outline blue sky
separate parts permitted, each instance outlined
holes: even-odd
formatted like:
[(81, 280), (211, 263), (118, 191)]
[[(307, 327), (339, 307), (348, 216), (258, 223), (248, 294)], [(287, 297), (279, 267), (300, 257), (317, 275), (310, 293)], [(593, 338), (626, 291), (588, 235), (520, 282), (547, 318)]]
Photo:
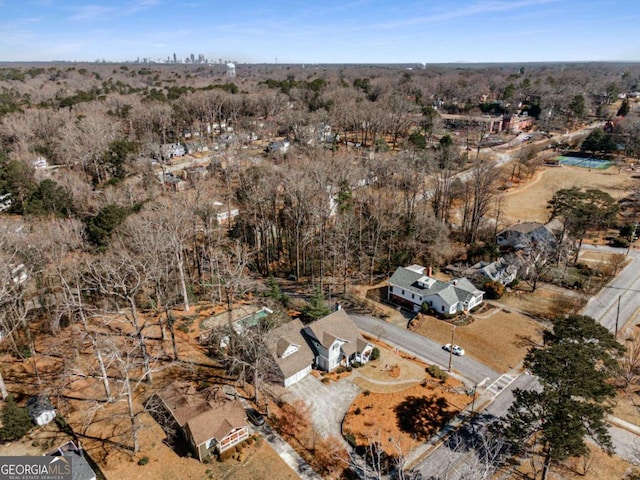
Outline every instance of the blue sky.
[(181, 58), (202, 52), (207, 58), (246, 62), (315, 63), (478, 62), (581, 61), (640, 61), (640, 9), (637, 0), (354, 0), (314, 2), (298, 0), (0, 0), (0, 61), (65, 60), (92, 61), (103, 58), (109, 61), (133, 60), (137, 58), (165, 59), (174, 52)]

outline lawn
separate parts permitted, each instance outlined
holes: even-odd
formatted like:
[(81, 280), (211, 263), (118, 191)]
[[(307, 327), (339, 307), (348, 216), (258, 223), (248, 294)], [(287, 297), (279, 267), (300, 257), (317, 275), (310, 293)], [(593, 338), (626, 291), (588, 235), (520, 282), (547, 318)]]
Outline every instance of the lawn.
[[(464, 348), (467, 354), (500, 372), (506, 372), (519, 366), (529, 347), (533, 344), (540, 344), (542, 336), (543, 326), (539, 323), (521, 314), (505, 310), (501, 308), (494, 308), (477, 315), (473, 315), (473, 321), (466, 325), (456, 326), (454, 342)], [(444, 344), (451, 342), (452, 326), (449, 322), (424, 315), (420, 315), (415, 332)]]
[(354, 382), (363, 389), (348, 409), (343, 424), (343, 431), (346, 437), (358, 445), (365, 445), (374, 440), (379, 441), (387, 453), (397, 455), (399, 449), (405, 454), (437, 432), (446, 422), (466, 406), (470, 401), (462, 382), (451, 377), (443, 384), (426, 373), (427, 365), (406, 355), (395, 353), (394, 349), (380, 345), (380, 358), (356, 370)]
[(564, 167), (542, 167), (532, 180), (511, 191), (505, 193), (500, 222), (504, 227), (519, 222), (535, 221), (545, 223), (549, 220), (549, 211), (546, 207), (548, 202), (557, 190), (575, 187), (603, 190), (608, 193), (615, 199), (623, 198), (628, 192), (629, 185), (633, 182), (631, 178), (633, 172), (624, 172), (618, 173), (618, 169), (594, 170), (578, 167), (562, 166)]

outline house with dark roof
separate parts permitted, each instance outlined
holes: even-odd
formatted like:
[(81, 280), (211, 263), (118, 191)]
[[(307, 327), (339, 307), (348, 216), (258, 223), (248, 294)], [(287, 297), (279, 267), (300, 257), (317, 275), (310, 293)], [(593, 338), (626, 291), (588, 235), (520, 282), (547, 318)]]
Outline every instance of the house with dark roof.
[(523, 222), (511, 226), (497, 235), (496, 242), (499, 246), (510, 248), (517, 250), (528, 249), (540, 243), (544, 243), (547, 245), (555, 245), (557, 240), (552, 224), (545, 225), (538, 222)]
[(56, 410), (49, 398), (43, 395), (30, 397), (25, 404), (29, 415), (35, 424), (41, 426), (47, 424), (56, 418)]
[(43, 456), (62, 457), (71, 461), (71, 476), (72, 480), (96, 480), (96, 475), (85, 457), (84, 449), (77, 447), (74, 442), (70, 441), (46, 453)]
[(447, 282), (440, 281), (424, 273), (426, 268), (419, 265), (412, 265), (408, 267), (399, 267), (388, 281), (388, 300), (401, 304), (411, 306), (415, 312), (420, 311), (424, 302), (437, 313), (446, 314), (455, 314), (459, 312), (468, 311), (482, 303), (484, 292), (478, 289), (466, 278), (457, 278)]
[(314, 362), (315, 356), (313, 351), (308, 344), (302, 333), (304, 326), (298, 318), (287, 323), (268, 332), (265, 336), (265, 342), (268, 349), (275, 361), (278, 367), (282, 384), (287, 387), (297, 382), (310, 373)]
[(210, 398), (198, 391), (189, 383), (176, 381), (167, 385), (155, 394), (181, 431), (186, 439), (196, 452), (197, 458), (201, 461), (214, 452), (221, 453), (241, 442), (249, 436), (249, 428), (244, 409), (238, 400), (231, 400), (225, 397), (220, 398), (216, 395)]
[(303, 330), (303, 334), (308, 338), (315, 353), (315, 366), (326, 371), (331, 371), (340, 366), (349, 366), (354, 362), (365, 363), (369, 361), (373, 346), (362, 337), (354, 323), (346, 312), (340, 309), (307, 325)]
[(515, 280), (517, 275), (517, 266), (501, 256), (498, 260), (491, 262), (481, 261), (469, 268), (471, 271), (489, 280), (500, 283), (506, 286)]

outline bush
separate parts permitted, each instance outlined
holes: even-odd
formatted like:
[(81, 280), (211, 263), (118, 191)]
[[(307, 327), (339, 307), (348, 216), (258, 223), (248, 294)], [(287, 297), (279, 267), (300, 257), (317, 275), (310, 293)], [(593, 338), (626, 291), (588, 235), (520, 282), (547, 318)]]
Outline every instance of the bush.
[(356, 361), (355, 361), (351, 363), (352, 368), (359, 368), (361, 367), (361, 363)]
[(628, 248), (630, 244), (629, 240), (620, 236), (621, 237), (616, 237), (611, 240), (611, 245), (612, 247), (623, 248)]
[(357, 445), (355, 435), (349, 432), (344, 435), (345, 439), (349, 445), (353, 448), (355, 448)]
[(343, 366), (339, 366), (336, 370), (335, 372), (338, 374), (340, 374), (346, 372), (346, 368)]
[(361, 409), (362, 408), (358, 407), (354, 410), (354, 414), (356, 415), (360, 415), (361, 413)]
[(429, 365), (427, 368), (427, 372), (434, 378), (438, 379), (439, 380), (443, 383), (447, 380), (448, 376), (448, 374), (438, 366), (436, 365)]
[(364, 396), (368, 396), (372, 393), (368, 390), (366, 390), (363, 392)]
[(380, 356), (380, 352), (379, 348), (375, 347), (372, 350), (370, 358), (372, 359), (370, 360), (377, 360)]
[(352, 372), (353, 368), (352, 366), (347, 366), (346, 369), (347, 372)]
[(149, 462), (149, 458), (148, 456), (144, 456), (140, 458), (137, 463), (141, 466), (147, 465)]
[(0, 429), (0, 440), (11, 441), (22, 438), (33, 426), (31, 419), (26, 408), (20, 407), (16, 404), (12, 396), (7, 396), (0, 415), (2, 427)]
[(328, 384), (330, 381), (330, 379), (326, 377), (323, 377), (321, 381), (323, 383)]
[(491, 299), (498, 299), (504, 294), (505, 288), (501, 283), (494, 281), (486, 281), (482, 288), (485, 292), (486, 298)]

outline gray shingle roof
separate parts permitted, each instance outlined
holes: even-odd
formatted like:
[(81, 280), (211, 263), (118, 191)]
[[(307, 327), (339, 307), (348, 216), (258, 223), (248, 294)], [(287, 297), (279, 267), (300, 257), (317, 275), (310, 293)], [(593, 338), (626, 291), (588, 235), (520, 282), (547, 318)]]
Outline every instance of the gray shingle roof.
[(340, 309), (328, 315), (309, 324), (305, 330), (310, 332), (325, 348), (330, 348), (334, 341), (338, 339), (346, 341), (341, 347), (343, 351), (346, 355), (350, 355), (358, 351), (360, 354), (368, 344), (359, 333), (357, 328), (349, 316), (344, 310)]
[[(302, 334), (303, 325), (299, 319), (295, 319), (283, 325), (268, 332), (265, 337), (266, 346), (282, 372), (285, 378), (287, 378), (300, 371), (306, 367), (313, 364), (315, 356)], [(283, 358), (281, 357), (292, 344), (298, 347), (297, 351)]]
[(421, 287), (418, 282), (424, 275), (408, 269), (404, 267), (399, 267), (390, 278), (388, 282), (390, 284), (421, 296), (437, 295), (443, 299), (448, 305), (453, 305), (459, 302), (468, 302), (471, 298), (482, 294), (483, 292), (475, 287), (467, 278), (460, 278), (454, 279), (449, 282), (443, 282), (436, 279), (434, 283), (428, 288)]

